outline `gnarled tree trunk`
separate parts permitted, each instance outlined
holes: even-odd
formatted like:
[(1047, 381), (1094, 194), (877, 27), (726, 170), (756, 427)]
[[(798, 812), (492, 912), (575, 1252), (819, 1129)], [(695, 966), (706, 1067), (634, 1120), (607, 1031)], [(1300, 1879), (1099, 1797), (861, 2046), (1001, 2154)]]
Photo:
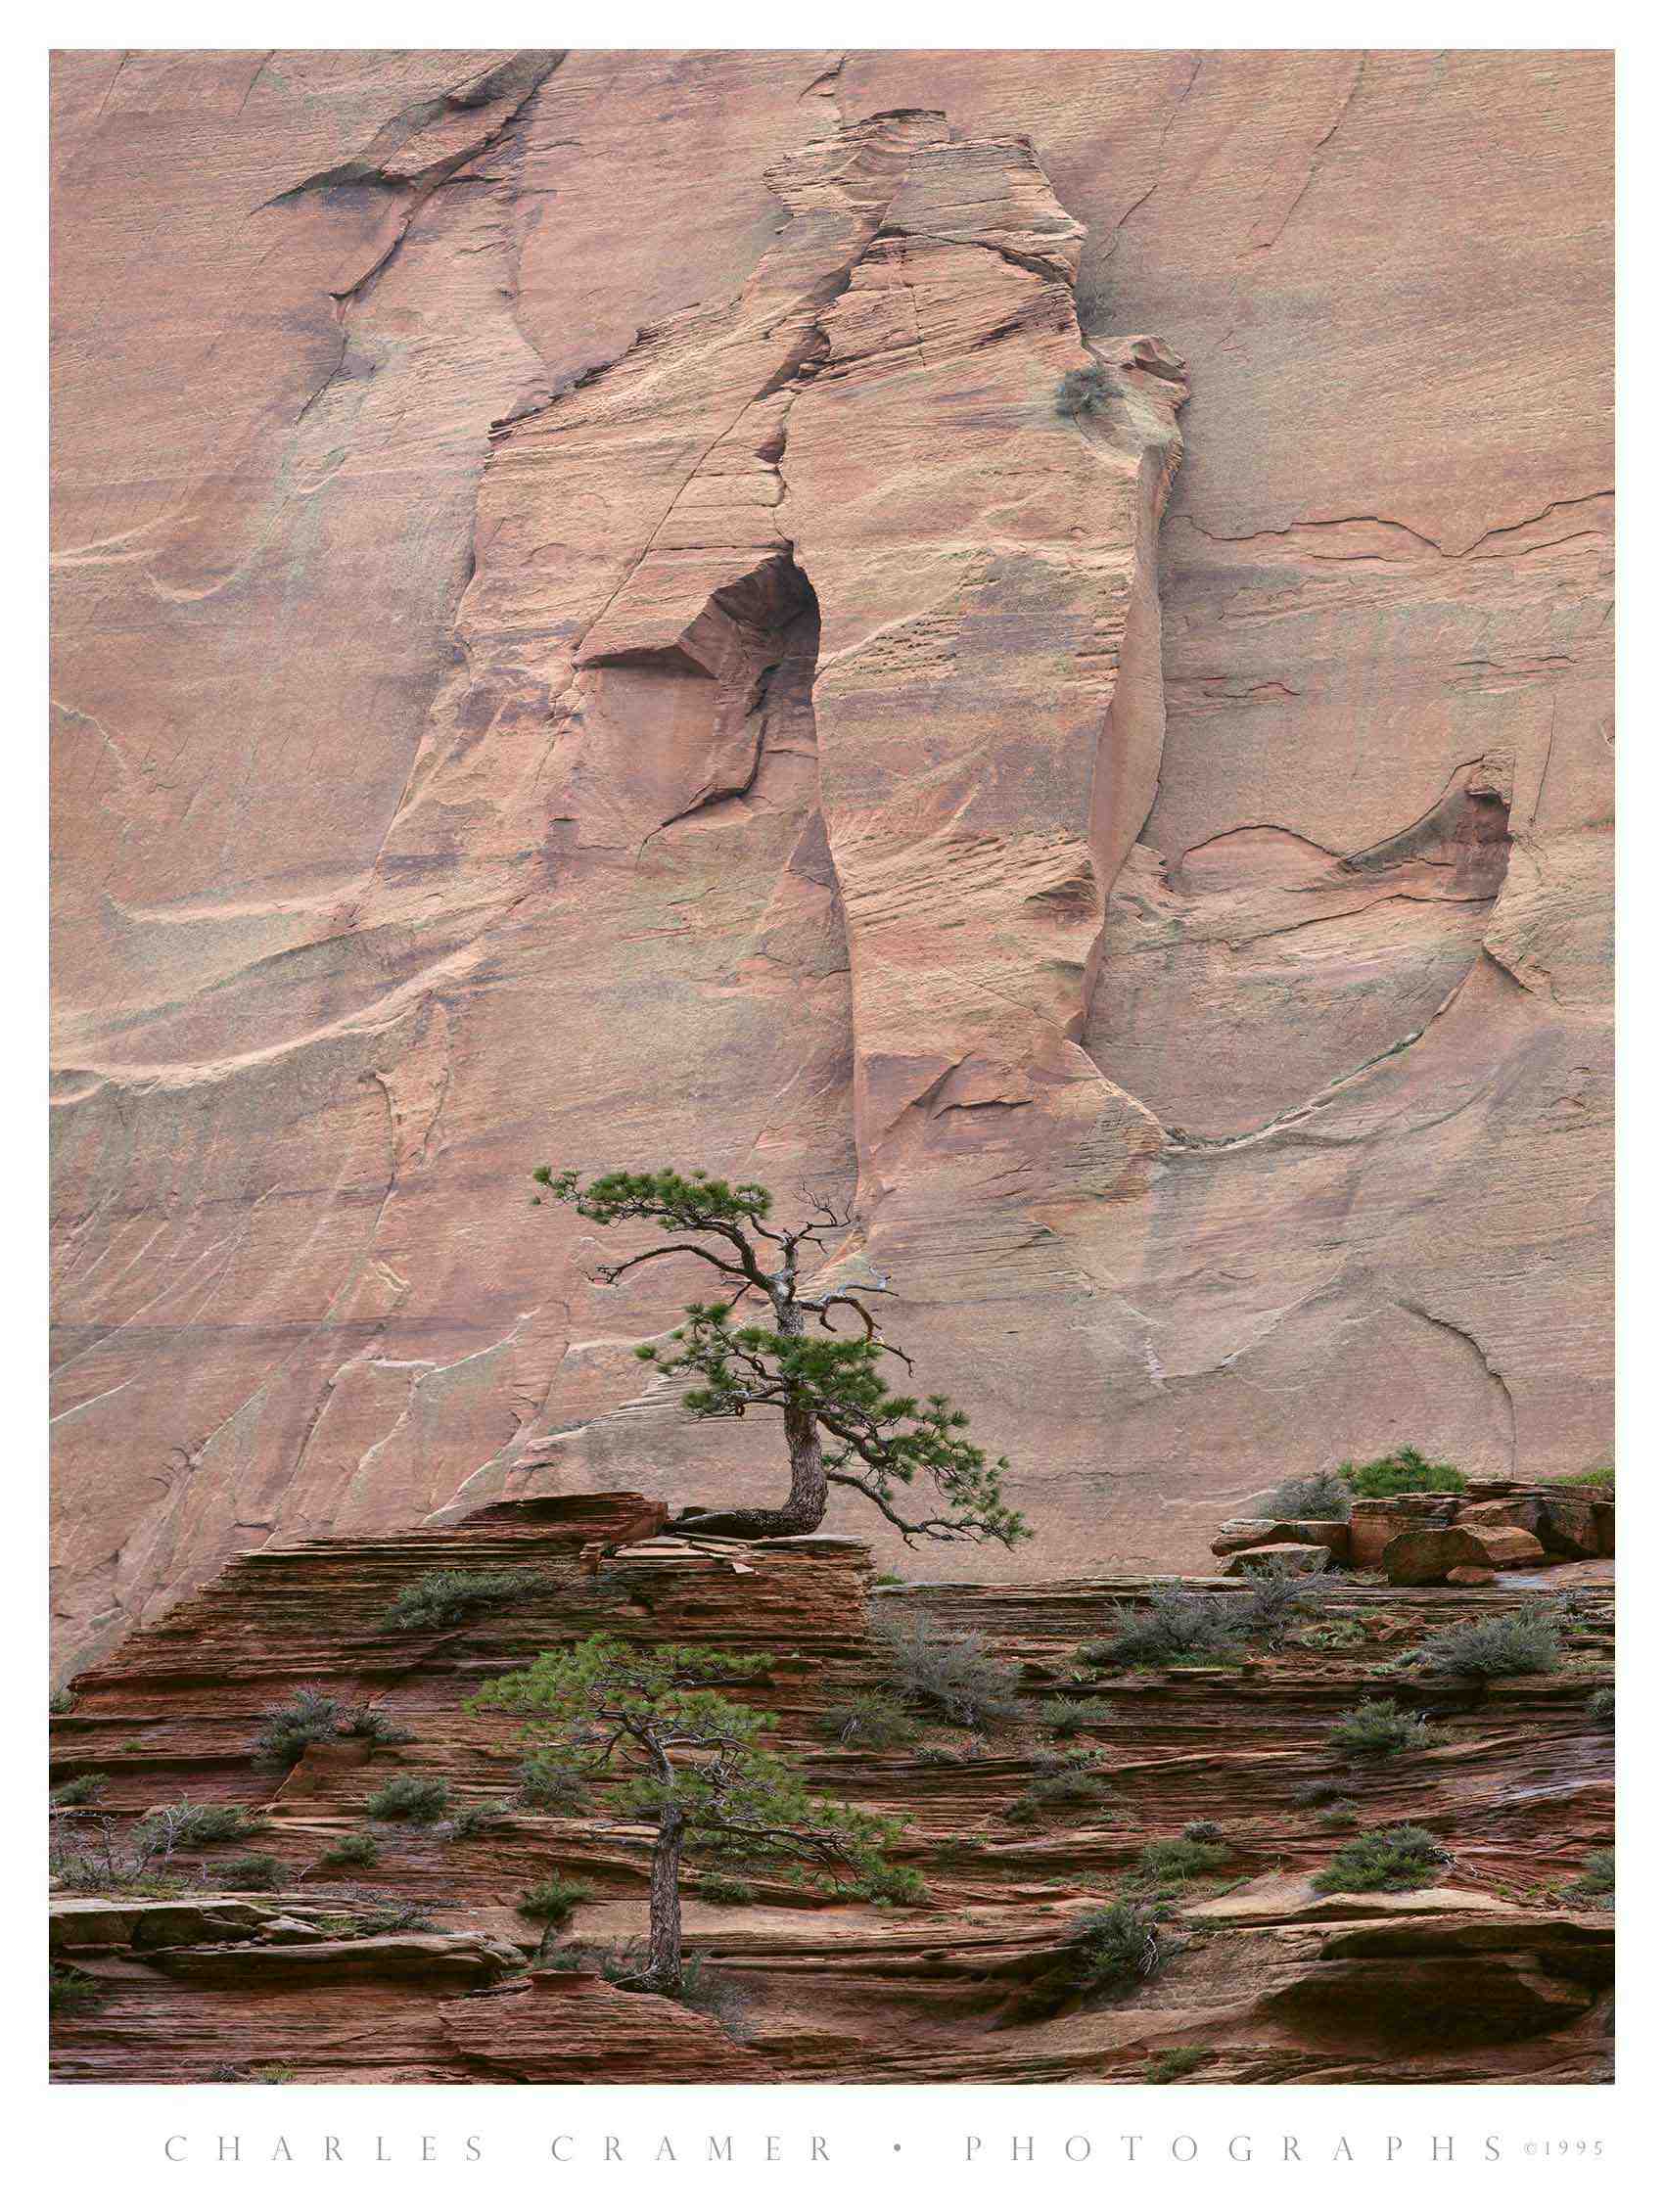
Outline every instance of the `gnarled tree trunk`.
[(686, 1818), (673, 1803), (663, 1806), (651, 1866), (649, 1933), (646, 1979), (653, 1989), (673, 1995), (680, 1988), (682, 1973), (681, 1944), (680, 1861)]
[[(827, 1509), (828, 1486), (816, 1418), (811, 1408), (788, 1405), (784, 1408), (784, 1426), (791, 1479), (787, 1503), (780, 1509), (736, 1509), (713, 1512), (694, 1509), (669, 1524), (673, 1531), (749, 1538), (786, 1537), (810, 1534), (820, 1527)], [(774, 1292), (776, 1327), (782, 1335), (799, 1336), (805, 1334), (805, 1317), (789, 1285)]]

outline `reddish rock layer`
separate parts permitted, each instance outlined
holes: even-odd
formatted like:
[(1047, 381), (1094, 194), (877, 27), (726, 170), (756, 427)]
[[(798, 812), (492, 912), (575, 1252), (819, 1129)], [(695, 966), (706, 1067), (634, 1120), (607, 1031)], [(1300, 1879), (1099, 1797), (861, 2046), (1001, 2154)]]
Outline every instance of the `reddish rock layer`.
[[(1611, 1682), (1605, 1570), (1585, 1563), (1513, 1578), (1509, 1593), (1347, 1587), (1309, 1635), (1239, 1665), (1086, 1673), (1075, 1654), (1141, 1582), (871, 1590), (864, 1548), (824, 1539), (701, 1553), (663, 1540), (628, 1545), (595, 1576), (583, 1548), (621, 1519), (614, 1499), (599, 1516), (270, 1549), (241, 1558), (217, 1583), (77, 1681), (73, 1711), (54, 1722), (56, 1779), (102, 1772), (101, 1809), (123, 1831), (151, 1806), (179, 1800), (258, 1806), (263, 1827), (247, 1843), (184, 1851), (177, 1866), (201, 1884), (179, 1900), (59, 1898), (54, 1945), (96, 1983), (95, 2001), (54, 2022), (55, 2070), (62, 2079), (203, 2080), (218, 2068), (287, 2067), (315, 2080), (1132, 2080), (1168, 2048), (1203, 2051), (1202, 2079), (1249, 2081), (1562, 2081), (1601, 2079), (1608, 2062), (1611, 1919), (1567, 1896), (1588, 1851), (1611, 1836), (1611, 1736), (1585, 1710), (1593, 1686)], [(647, 1833), (524, 1808), (476, 1838), (383, 1821), (381, 1862), (347, 1878), (318, 1864), (326, 1845), (364, 1824), (366, 1798), (395, 1773), (444, 1778), (458, 1806), (512, 1794), (517, 1748), (503, 1721), (461, 1711), (481, 1679), (599, 1625), (631, 1636), (707, 1639), (770, 1656), (761, 1699), (819, 1788), (907, 1821), (901, 1856), (928, 1884), (922, 1907), (894, 1910), (828, 1902), (798, 1872), (758, 1874), (751, 1904), (710, 1903), (689, 1883), (687, 1937), (717, 1981), (715, 2014), (616, 1991), (593, 1973), (525, 1971), (535, 1934), (515, 1909), (527, 1887), (557, 1869), (594, 1887), (568, 1933), (587, 1945), (639, 1938), (645, 1914)], [(910, 1614), (980, 1632), (1022, 1671), (1026, 1718), (980, 1744), (948, 1729), (917, 1748), (881, 1754), (830, 1745), (816, 1725), (836, 1697), (882, 1675), (875, 1628)], [(1145, 1845), (1198, 1820), (1220, 1824), (1226, 1862), (1176, 1903), (1174, 1956), (1159, 1975), (1114, 2003), (1068, 1999), (1058, 1980), (1079, 1915), (1125, 1880)], [(1564, 1671), (1483, 1685), (1415, 1675), (1402, 1657), (1428, 1629), (1553, 1587), (1582, 1598)], [(1405, 1894), (1319, 1897), (1311, 1881), (1350, 1830), (1310, 1800), (1327, 1788), (1370, 1826), (1409, 1820), (1430, 1828), (1453, 1856), (1436, 1886)], [(305, 1682), (375, 1708), (414, 1736), (405, 1746), (318, 1745), (284, 1776), (252, 1757), (260, 1710)], [(384, 1608), (420, 1571), (507, 1566), (537, 1568), (546, 1585), (465, 1626), (418, 1635), (386, 1631)], [(1325, 1729), (1363, 1696), (1396, 1695), (1437, 1722), (1434, 1748), (1368, 1763), (1335, 1753)], [(1088, 1706), (1073, 1742), (1094, 1755), (1093, 1795), (1013, 1817), (1059, 1748), (1045, 1716), (1065, 1699)], [(223, 1897), (223, 1867), (248, 1849), (272, 1852), (283, 1867), (277, 1896)], [(369, 1914), (419, 1907), (429, 1925), (390, 1929)]]

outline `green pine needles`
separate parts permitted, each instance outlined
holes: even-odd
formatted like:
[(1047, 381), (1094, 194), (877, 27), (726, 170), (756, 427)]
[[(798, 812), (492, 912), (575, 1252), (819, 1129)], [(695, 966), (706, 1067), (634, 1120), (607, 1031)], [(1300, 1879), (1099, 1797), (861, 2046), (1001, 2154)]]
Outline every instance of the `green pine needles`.
[[(673, 1237), (600, 1271), (608, 1284), (646, 1261), (675, 1255), (697, 1258), (724, 1278), (721, 1298), (685, 1307), (683, 1324), (656, 1343), (637, 1346), (637, 1357), (663, 1376), (686, 1381), (681, 1404), (696, 1419), (740, 1419), (759, 1406), (780, 1413), (792, 1480), (786, 1503), (773, 1511), (692, 1512), (674, 1525), (708, 1533), (764, 1537), (811, 1533), (823, 1520), (832, 1484), (857, 1492), (910, 1544), (921, 1538), (1017, 1544), (1033, 1532), (1002, 1493), (1009, 1461), (992, 1457), (966, 1435), (970, 1417), (938, 1393), (922, 1399), (891, 1386), (881, 1363), (892, 1359), (911, 1370), (911, 1359), (881, 1335), (867, 1302), (890, 1293), (882, 1279), (813, 1292), (800, 1286), (809, 1248), (823, 1268), (829, 1243), (843, 1243), (855, 1218), (832, 1202), (814, 1199), (809, 1221), (794, 1231), (768, 1226), (773, 1198), (763, 1186), (665, 1170), (653, 1175), (608, 1174), (582, 1186), (576, 1174), (540, 1168), (533, 1177), (543, 1191), (598, 1224), (642, 1221), (674, 1232)], [(911, 1487), (921, 1477), (934, 1486), (938, 1502), (929, 1511), (909, 1511)], [(840, 1309), (854, 1315), (862, 1333), (840, 1335), (831, 1317)]]
[(650, 1926), (642, 1985), (668, 1993), (680, 1989), (682, 1974), (680, 1893), (684, 1853), (724, 1867), (809, 1862), (870, 1883), (893, 1871), (884, 1856), (900, 1834), (900, 1824), (810, 1794), (789, 1762), (761, 1741), (776, 1721), (723, 1693), (765, 1673), (768, 1661), (696, 1645), (631, 1646), (615, 1637), (595, 1634), (570, 1649), (541, 1654), (530, 1668), (485, 1683), (467, 1709), (503, 1711), (523, 1718), (527, 1749), (588, 1776), (595, 1803), (623, 1823), (648, 1823), (656, 1830), (650, 1884)]

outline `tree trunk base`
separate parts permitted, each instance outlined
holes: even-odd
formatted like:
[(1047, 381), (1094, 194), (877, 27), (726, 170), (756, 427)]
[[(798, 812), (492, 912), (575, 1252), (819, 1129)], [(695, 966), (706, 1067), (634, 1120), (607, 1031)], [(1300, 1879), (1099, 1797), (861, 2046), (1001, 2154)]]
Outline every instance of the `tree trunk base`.
[(706, 1511), (695, 1509), (670, 1520), (663, 1532), (668, 1535), (706, 1535), (749, 1539), (763, 1539), (803, 1536), (815, 1533), (824, 1517), (823, 1512), (797, 1512), (787, 1509), (742, 1509)]

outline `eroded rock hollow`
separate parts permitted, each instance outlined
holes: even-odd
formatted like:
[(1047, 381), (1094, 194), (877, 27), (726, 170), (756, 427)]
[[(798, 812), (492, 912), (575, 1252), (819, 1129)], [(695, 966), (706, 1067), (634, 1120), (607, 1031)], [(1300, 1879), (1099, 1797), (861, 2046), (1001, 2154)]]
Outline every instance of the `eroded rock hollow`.
[(1609, 1455), (1610, 80), (1605, 57), (1364, 55), (69, 55), (55, 67), (57, 1602), (66, 1660), (85, 1659), (262, 1541), (375, 1534), (538, 1492), (773, 1499), (781, 1468), (757, 1424), (691, 1427), (630, 1356), (697, 1291), (670, 1261), (602, 1289), (584, 1224), (526, 1205), (531, 1167), (700, 1166), (854, 1201), (860, 1228), (829, 1264), (893, 1285), (895, 1333), (1016, 1466), (1013, 1494), (1040, 1533), (1019, 1560), (954, 1555), (970, 1578), (1201, 1565), (1217, 1523), (1276, 1477), (1412, 1440), (1486, 1473), (1555, 1471)]

